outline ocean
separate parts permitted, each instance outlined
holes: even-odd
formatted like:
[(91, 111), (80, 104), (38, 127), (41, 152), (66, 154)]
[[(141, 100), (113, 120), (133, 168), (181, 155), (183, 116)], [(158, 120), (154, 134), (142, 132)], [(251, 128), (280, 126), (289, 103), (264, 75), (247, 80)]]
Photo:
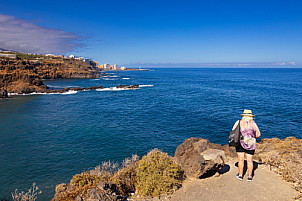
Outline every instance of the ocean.
[[(97, 79), (60, 80), (44, 81), (51, 89), (69, 87), (88, 87), (101, 85), (107, 89), (96, 91), (89, 91), (71, 92), (66, 94), (24, 95), (14, 96), (10, 99), (0, 100), (0, 198), (10, 198), (15, 189), (27, 191), (33, 183), (37, 184), (42, 191), (37, 200), (49, 200), (53, 197), (56, 185), (60, 183), (68, 183), (74, 175), (86, 169), (91, 169), (105, 161), (120, 162), (133, 154), (144, 155), (153, 148), (159, 148), (173, 157), (176, 147), (189, 137), (199, 137), (209, 139), (211, 143), (228, 144), (228, 133), (244, 109), (251, 109), (262, 134), (261, 138), (270, 138), (277, 137), (282, 139), (289, 136), (302, 138), (302, 69), (234, 69), (218, 68), (213, 69), (183, 68), (160, 68), (149, 71), (126, 71), (108, 72), (108, 76)], [(140, 85), (140, 89), (128, 90), (120, 90), (114, 87), (121, 85)]]

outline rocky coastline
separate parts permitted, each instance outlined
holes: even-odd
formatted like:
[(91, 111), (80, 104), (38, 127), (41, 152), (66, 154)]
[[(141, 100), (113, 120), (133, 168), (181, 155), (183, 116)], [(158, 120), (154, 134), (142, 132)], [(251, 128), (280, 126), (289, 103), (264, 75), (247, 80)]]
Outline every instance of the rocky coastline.
[[(99, 78), (100, 70), (89, 64), (83, 61), (73, 59), (61, 58), (48, 57), (41, 60), (14, 59), (4, 58), (0, 59), (0, 98), (7, 98), (9, 93), (18, 94), (41, 93), (52, 93), (55, 91), (49, 90), (48, 86), (43, 83), (43, 79), (70, 79)], [(58, 90), (61, 92), (62, 90)]]
[[(108, 200), (170, 200), (173, 194), (169, 193), (162, 194), (156, 198), (149, 196), (141, 196), (140, 189), (136, 189), (138, 173), (141, 159), (137, 156), (132, 159), (127, 159), (129, 166), (123, 166), (123, 168), (113, 173), (105, 181), (101, 175), (107, 173), (100, 167), (97, 169), (79, 174), (74, 176), (70, 183), (66, 184), (65, 183), (57, 185), (55, 194), (52, 201), (65, 200), (74, 200), (78, 201), (95, 200), (95, 201)], [(185, 140), (182, 144), (178, 146), (172, 159), (178, 168), (179, 167), (182, 169), (178, 172), (182, 174), (178, 178), (180, 183), (192, 179), (199, 179), (208, 178), (213, 176), (218, 177), (228, 171), (225, 166), (227, 161), (236, 159), (236, 152), (234, 147), (211, 143), (207, 139), (197, 138), (190, 138)], [(281, 175), (284, 180), (291, 183), (294, 189), (302, 195), (302, 166), (302, 139), (298, 139), (293, 137), (289, 137), (282, 140), (276, 138), (270, 139), (263, 139), (257, 145), (255, 159), (258, 163), (270, 166), (271, 170)], [(182, 186), (180, 185), (172, 185), (168, 187), (174, 192)], [(75, 183), (75, 178), (82, 178), (76, 182), (83, 182), (80, 188)], [(168, 171), (166, 166), (166, 170), (161, 169), (162, 172)], [(149, 173), (147, 177), (152, 177), (153, 175)], [(143, 159), (151, 154), (149, 152)], [(116, 180), (117, 174), (119, 180)], [(153, 159), (157, 157), (153, 156)], [(160, 179), (160, 177), (155, 178)]]

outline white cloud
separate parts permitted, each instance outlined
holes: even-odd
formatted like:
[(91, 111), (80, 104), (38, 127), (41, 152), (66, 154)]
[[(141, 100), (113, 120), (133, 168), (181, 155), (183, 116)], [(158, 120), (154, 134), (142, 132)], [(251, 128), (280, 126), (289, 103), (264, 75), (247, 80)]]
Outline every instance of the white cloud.
[(17, 17), (0, 14), (0, 48), (17, 51), (29, 53), (65, 53), (74, 50), (80, 46), (79, 40), (83, 39), (79, 36), (70, 32), (62, 30), (42, 27), (34, 24), (28, 21), (16, 18)]

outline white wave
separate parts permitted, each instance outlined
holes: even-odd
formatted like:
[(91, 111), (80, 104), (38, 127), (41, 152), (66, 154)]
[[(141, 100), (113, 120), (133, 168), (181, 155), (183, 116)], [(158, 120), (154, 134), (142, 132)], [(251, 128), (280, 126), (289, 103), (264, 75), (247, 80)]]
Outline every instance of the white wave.
[(155, 85), (139, 85), (139, 87), (153, 87)]
[(117, 91), (130, 90), (134, 90), (139, 88), (129, 88), (131, 89), (127, 88), (122, 88), (112, 87), (108, 87), (110, 88), (96, 89), (96, 91)]
[[(62, 93), (61, 94), (65, 95), (74, 94), (78, 93), (78, 91), (70, 90), (69, 91)], [(57, 93), (59, 94), (61, 93)]]
[(39, 92), (35, 92), (27, 94), (23, 93), (24, 94), (12, 93), (8, 93), (9, 96), (23, 95), (27, 96), (28, 95), (45, 95), (60, 94), (65, 95), (74, 94), (78, 93), (78, 91), (70, 90), (69, 91), (62, 93), (57, 93), (59, 92), (53, 93), (49, 93)]
[[(72, 88), (79, 87), (81, 86), (66, 86), (66, 88)], [(65, 87), (64, 86), (64, 88), (65, 88)]]
[(101, 79), (106, 80), (116, 80), (116, 79), (104, 78)]
[(61, 86), (55, 85), (51, 85), (47, 84), (48, 87), (59, 88), (64, 88)]
[(120, 77), (115, 75), (114, 75), (112, 76), (101, 76), (104, 77)]
[(101, 80), (99, 78), (97, 79), (90, 79), (93, 80)]
[(131, 78), (121, 78), (124, 80), (129, 80)]

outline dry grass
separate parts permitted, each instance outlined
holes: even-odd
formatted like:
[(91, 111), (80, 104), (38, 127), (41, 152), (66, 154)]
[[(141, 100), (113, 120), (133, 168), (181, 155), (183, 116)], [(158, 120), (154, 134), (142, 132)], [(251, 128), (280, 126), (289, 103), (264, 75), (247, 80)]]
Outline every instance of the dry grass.
[(19, 193), (17, 188), (13, 194), (12, 192), (12, 197), (14, 201), (35, 201), (37, 198), (38, 194), (41, 194), (42, 192), (43, 191), (39, 191), (39, 187), (34, 183), (33, 183), (31, 188), (26, 193), (23, 191), (20, 193)]

